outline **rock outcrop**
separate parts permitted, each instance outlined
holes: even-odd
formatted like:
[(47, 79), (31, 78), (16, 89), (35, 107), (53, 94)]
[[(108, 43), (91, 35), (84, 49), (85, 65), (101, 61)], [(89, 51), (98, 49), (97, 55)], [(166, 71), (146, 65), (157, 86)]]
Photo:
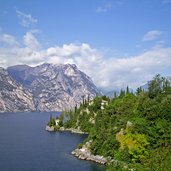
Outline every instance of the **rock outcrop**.
[(47, 125), (46, 126), (45, 130), (50, 132), (54, 132), (55, 131), (54, 126), (51, 126), (51, 127)]
[(93, 161), (97, 163), (104, 164), (105, 164), (107, 163), (107, 159), (105, 157), (98, 155), (92, 155), (90, 151), (90, 149), (91, 141), (87, 142), (81, 147), (83, 148), (78, 149), (78, 148), (73, 151), (72, 150), (72, 154), (80, 159), (84, 160)]

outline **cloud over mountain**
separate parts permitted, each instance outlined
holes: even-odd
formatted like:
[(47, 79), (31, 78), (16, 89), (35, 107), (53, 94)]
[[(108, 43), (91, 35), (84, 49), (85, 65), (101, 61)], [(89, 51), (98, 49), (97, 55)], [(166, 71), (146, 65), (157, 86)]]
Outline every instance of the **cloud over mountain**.
[(37, 39), (34, 32), (28, 31), (23, 37), (23, 42), (22, 44), (17, 41), (14, 36), (5, 34), (0, 34), (0, 44), (2, 45), (0, 48), (0, 65), (6, 67), (11, 65), (22, 64), (28, 64), (34, 66), (45, 62), (61, 64), (66, 64), (68, 63), (77, 65), (79, 69), (80, 69), (91, 77), (97, 86), (106, 89), (112, 89), (122, 87), (126, 87), (128, 83), (133, 89), (143, 84), (154, 76), (154, 74), (167, 72), (171, 66), (171, 48), (167, 48), (161, 47), (151, 49), (135, 56), (124, 57), (122, 58), (112, 57), (108, 58), (103, 53), (102, 55), (101, 50), (93, 48), (89, 44), (85, 43), (75, 44), (76, 43), (65, 44), (61, 46), (55, 46), (47, 48), (41, 48), (41, 45)]

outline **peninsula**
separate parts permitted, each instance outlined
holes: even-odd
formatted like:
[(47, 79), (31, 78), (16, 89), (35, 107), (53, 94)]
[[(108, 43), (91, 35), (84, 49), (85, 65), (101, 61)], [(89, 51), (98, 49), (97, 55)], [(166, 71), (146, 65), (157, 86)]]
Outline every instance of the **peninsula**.
[[(90, 158), (97, 162), (104, 164), (106, 163), (108, 170), (115, 168), (125, 168), (129, 170), (133, 168), (138, 168), (141, 170), (149, 170), (151, 167), (154, 170), (168, 170), (171, 166), (171, 114), (171, 80), (157, 75), (156, 75), (153, 80), (149, 82), (147, 91), (144, 91), (141, 87), (137, 88), (136, 93), (130, 92), (128, 86), (126, 90), (127, 91), (121, 90), (120, 94), (115, 93), (112, 100), (105, 96), (97, 97), (92, 100), (85, 99), (78, 109), (77, 107), (72, 111), (63, 112), (60, 116), (57, 129), (55, 125), (54, 130), (60, 130), (61, 125), (63, 130), (70, 130), (75, 129), (88, 133), (88, 136), (82, 144), (79, 144), (77, 149), (71, 153), (81, 159), (90, 160)], [(48, 125), (56, 122), (52, 118), (51, 121)]]

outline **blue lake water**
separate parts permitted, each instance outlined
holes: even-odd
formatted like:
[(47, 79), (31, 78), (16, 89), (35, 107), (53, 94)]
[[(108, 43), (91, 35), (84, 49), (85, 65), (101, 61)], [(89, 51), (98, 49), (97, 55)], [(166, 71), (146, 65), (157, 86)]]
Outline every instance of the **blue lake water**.
[[(86, 135), (73, 134), (68, 132), (60, 132), (52, 133), (45, 131), (45, 125), (49, 119), (50, 113), (35, 113), (10, 113), (0, 114), (0, 171), (104, 171), (105, 167), (101, 165), (91, 162), (80, 160), (71, 155), (71, 151), (76, 148), (77, 144), (83, 141)], [(56, 117), (57, 112), (52, 114)]]

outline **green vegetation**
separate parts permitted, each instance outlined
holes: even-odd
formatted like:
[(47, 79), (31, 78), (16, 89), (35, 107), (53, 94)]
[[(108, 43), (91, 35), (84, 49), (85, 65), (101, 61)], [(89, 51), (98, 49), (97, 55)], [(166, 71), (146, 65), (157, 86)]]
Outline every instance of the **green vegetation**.
[(57, 115), (56, 119), (51, 116), (53, 115), (50, 115), (50, 119), (48, 123), (46, 124), (50, 127), (54, 127), (54, 131), (56, 131), (60, 129), (61, 126), (62, 128), (63, 124), (63, 120), (62, 116), (63, 118), (62, 114), (59, 118)]
[(47, 125), (50, 127), (55, 126), (56, 125), (55, 120), (52, 116), (53, 115), (50, 115), (50, 119)]
[[(122, 90), (118, 96), (115, 93), (114, 98), (110, 99), (104, 96), (95, 98), (94, 100), (84, 100), (78, 109), (76, 106), (74, 111), (63, 112), (61, 116), (65, 128), (75, 128), (90, 133), (86, 141), (92, 140), (91, 147), (91, 152), (96, 155), (97, 154), (105, 156), (109, 156), (117, 162), (110, 162), (107, 167), (107, 171), (120, 170), (129, 170), (129, 168), (134, 168), (135, 170), (164, 171), (168, 171), (171, 167), (171, 81), (158, 75), (157, 74), (149, 84), (148, 91), (144, 92), (141, 88), (137, 88), (136, 94), (130, 93), (128, 86), (126, 92)], [(78, 144), (79, 148), (82, 146)]]

